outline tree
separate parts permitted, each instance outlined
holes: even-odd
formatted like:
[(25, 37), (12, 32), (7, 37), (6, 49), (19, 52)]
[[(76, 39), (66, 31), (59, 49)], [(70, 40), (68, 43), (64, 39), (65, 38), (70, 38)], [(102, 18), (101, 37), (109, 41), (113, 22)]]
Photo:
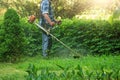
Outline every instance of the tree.
[[(53, 6), (55, 14), (56, 17), (60, 16), (64, 18), (71, 18), (75, 16), (76, 15), (80, 14), (85, 11), (90, 9), (91, 7), (92, 9), (95, 8), (97, 6), (98, 6), (95, 1), (100, 1), (98, 0), (52, 0), (53, 4)], [(21, 17), (25, 17), (31, 15), (31, 14), (35, 14), (39, 19), (40, 17), (39, 18), (40, 12), (40, 5), (39, 5), (41, 1), (42, 0), (0, 0), (0, 4), (1, 2), (0, 6), (7, 8), (13, 7), (11, 8), (13, 8), (19, 13)], [(99, 5), (102, 9), (104, 8), (108, 10), (107, 12), (111, 12), (115, 10), (115, 7), (118, 7), (119, 5), (120, 0), (112, 0), (108, 1), (108, 4), (102, 5), (104, 4)]]
[[(75, 16), (75, 15), (80, 13), (86, 9), (90, 8), (91, 4), (90, 6), (90, 0), (83, 0), (85, 1), (81, 0), (53, 0), (52, 3), (53, 1), (53, 6), (56, 18), (58, 16), (65, 17), (66, 19), (66, 17), (70, 18), (74, 16)], [(5, 0), (1, 0), (1, 2), (2, 4), (0, 5), (6, 8), (10, 8), (11, 7), (17, 10), (18, 13), (23, 17), (30, 16), (28, 15), (35, 14), (39, 19), (40, 11), (40, 5), (39, 5), (41, 0), (35, 0), (37, 1), (31, 0), (23, 0), (25, 1), (21, 0), (7, 0), (9, 1)]]
[(13, 62), (19, 59), (24, 50), (23, 51), (24, 45), (24, 38), (23, 40), (24, 34), (22, 32), (22, 27), (20, 25), (19, 17), (17, 13), (14, 9), (8, 9), (5, 14), (4, 16), (4, 20), (3, 27), (1, 28), (3, 32), (4, 33), (0, 35), (1, 36), (2, 36), (0, 44), (0, 51), (1, 49), (0, 53), (1, 57), (0, 55), (2, 61), (8, 61)]

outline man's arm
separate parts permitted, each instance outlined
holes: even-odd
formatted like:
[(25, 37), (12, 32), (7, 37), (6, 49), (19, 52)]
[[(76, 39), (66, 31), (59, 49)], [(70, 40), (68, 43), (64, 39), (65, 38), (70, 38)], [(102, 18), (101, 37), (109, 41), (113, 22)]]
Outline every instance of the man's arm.
[(48, 13), (46, 13), (42, 15), (44, 16), (44, 17), (48, 23), (52, 26), (56, 25), (55, 24), (55, 22), (51, 21), (51, 20)]

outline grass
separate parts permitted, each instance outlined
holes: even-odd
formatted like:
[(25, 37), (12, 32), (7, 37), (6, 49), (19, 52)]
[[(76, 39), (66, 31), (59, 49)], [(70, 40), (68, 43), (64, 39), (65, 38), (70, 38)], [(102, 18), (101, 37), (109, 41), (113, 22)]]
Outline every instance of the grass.
[(101, 57), (95, 56), (86, 56), (79, 59), (68, 58), (52, 57), (48, 59), (45, 59), (40, 56), (37, 56), (33, 57), (29, 57), (21, 58), (23, 59), (19, 62), (15, 63), (2, 63), (1, 61), (0, 66), (0, 80), (25, 80), (25, 75), (26, 77), (27, 73), (26, 71), (29, 65), (30, 64), (34, 64), (39, 70), (39, 71), (45, 68), (47, 68), (51, 71), (56, 71), (58, 72), (62, 70), (56, 65), (59, 65), (65, 68), (68, 67), (70, 67), (70, 69), (75, 69), (79, 64), (83, 69), (84, 70), (95, 71), (99, 71), (101, 68), (101, 66), (104, 66), (105, 69), (109, 71), (114, 68), (115, 69), (120, 69), (120, 56), (99, 56)]

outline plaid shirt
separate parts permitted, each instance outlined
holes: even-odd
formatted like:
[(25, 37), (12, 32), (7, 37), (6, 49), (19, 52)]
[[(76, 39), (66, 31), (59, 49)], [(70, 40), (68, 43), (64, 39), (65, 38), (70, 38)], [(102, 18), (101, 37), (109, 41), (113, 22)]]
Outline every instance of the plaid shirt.
[(40, 8), (41, 7), (40, 9), (41, 15), (40, 23), (42, 26), (48, 24), (48, 23), (44, 17), (43, 18), (43, 14), (48, 13), (49, 16), (52, 21), (55, 21), (54, 18), (53, 10), (52, 9), (50, 0), (42, 0), (41, 4)]

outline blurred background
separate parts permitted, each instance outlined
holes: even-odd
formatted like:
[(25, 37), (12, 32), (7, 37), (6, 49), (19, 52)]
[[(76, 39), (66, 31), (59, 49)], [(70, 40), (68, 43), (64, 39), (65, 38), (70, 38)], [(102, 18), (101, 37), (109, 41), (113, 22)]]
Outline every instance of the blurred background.
[[(75, 16), (81, 18), (81, 17), (90, 18), (94, 19), (95, 18), (104, 18), (102, 19), (108, 18), (110, 14), (111, 14), (116, 10), (120, 8), (120, 0), (52, 0), (54, 10), (55, 14), (56, 17), (61, 16), (59, 17), (66, 18), (71, 18)], [(1, 15), (5, 12), (7, 8), (14, 8), (19, 13), (21, 17), (25, 17), (30, 15), (33, 14), (37, 15), (39, 19), (40, 11), (40, 4), (41, 0), (23, 0), (25, 1), (21, 0), (0, 0), (0, 15)], [(82, 16), (81, 15), (82, 13)]]

